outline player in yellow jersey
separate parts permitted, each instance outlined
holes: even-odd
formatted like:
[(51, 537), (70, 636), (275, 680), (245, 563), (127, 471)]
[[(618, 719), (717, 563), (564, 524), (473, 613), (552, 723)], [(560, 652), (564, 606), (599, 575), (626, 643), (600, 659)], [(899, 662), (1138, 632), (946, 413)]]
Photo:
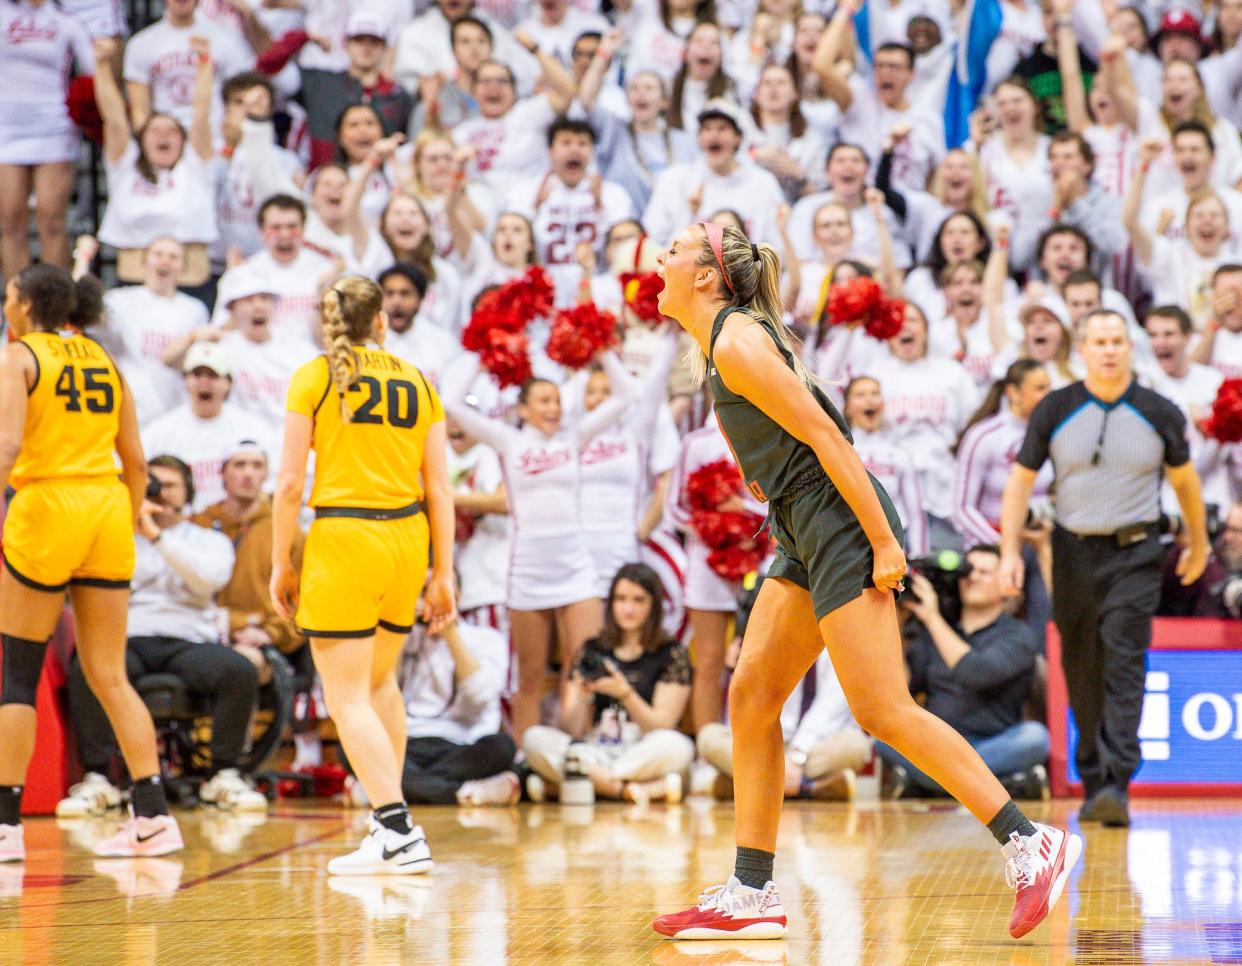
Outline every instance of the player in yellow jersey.
[[(448, 476), (444, 412), (436, 391), (417, 368), (380, 348), (387, 328), (380, 287), (356, 275), (340, 280), (324, 293), (320, 311), (325, 354), (302, 366), (292, 377), (288, 397), (282, 464), (274, 503), (272, 595), (278, 611), (296, 621), (310, 641), (329, 711), (353, 769), (374, 808), (369, 833), (357, 851), (328, 862), (330, 874), (408, 874), (430, 871), (432, 861), (422, 829), (412, 825), (401, 787), (406, 741), (405, 708), (394, 674), (402, 646), (415, 621), (415, 607), (425, 581), (427, 616), (434, 634), (455, 618), (452, 565), (454, 530), (453, 499)], [(310, 448), (317, 453), (310, 503), (316, 514), (305, 544), (300, 582), (291, 554)]]
[(0, 861), (22, 861), (26, 853), (19, 818), (22, 787), (34, 748), (35, 698), (46, 645), (60, 618), (67, 589), (75, 612), (77, 647), (81, 665), (115, 732), (133, 782), (133, 816), (118, 833), (96, 847), (97, 854), (113, 857), (160, 855), (182, 848), (181, 833), (166, 808), (151, 717), (126, 677), (125, 660), (129, 584), (135, 561), (134, 523), (148, 483), (132, 396), (107, 352), (79, 330), (102, 314), (102, 291), (97, 280), (88, 277), (77, 283), (61, 268), (35, 264), (7, 284), (4, 312), (19, 340), (0, 349), (0, 480), (15, 488), (3, 529), (4, 568), (0, 575), (0, 646), (3, 663), (0, 687)]

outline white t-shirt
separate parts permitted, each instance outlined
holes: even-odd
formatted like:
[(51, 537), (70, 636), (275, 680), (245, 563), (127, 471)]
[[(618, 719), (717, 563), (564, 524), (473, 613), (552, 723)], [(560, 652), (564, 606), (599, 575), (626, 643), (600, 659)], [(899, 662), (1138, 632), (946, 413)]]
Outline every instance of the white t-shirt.
[(393, 263), (391, 250), (374, 228), (368, 230), (367, 244), (359, 258), (353, 237), (351, 233), (338, 234), (333, 232), (313, 210), (308, 210), (304, 234), (305, 241), (315, 247), (339, 255), (344, 262), (346, 273), (360, 275), (373, 279)]
[(1211, 366), (1221, 372), (1224, 378), (1237, 378), (1242, 377), (1242, 332), (1233, 332), (1221, 327), (1216, 333), (1209, 362)]
[(884, 138), (894, 126), (903, 125), (910, 128), (910, 134), (894, 147), (891, 173), (892, 184), (899, 189), (926, 190), (930, 174), (946, 153), (943, 114), (925, 103), (909, 103), (905, 109), (891, 109), (881, 101), (871, 81), (854, 74), (848, 82), (854, 99), (841, 120), (841, 141), (862, 146), (871, 160), (873, 176), (877, 168)]
[(541, 95), (520, 100), (501, 118), (474, 117), (464, 120), (453, 129), (452, 136), (456, 144), (473, 148), (475, 153), (467, 166), (468, 180), (479, 182), (493, 191), (498, 199), (507, 199), (509, 188), (516, 180), (540, 175), (547, 167), (546, 129), (555, 119), (555, 113), (547, 97)]
[[(510, 530), (508, 515), (490, 514), (476, 516), (471, 537), (457, 544), (457, 569), (461, 579), (460, 610), (465, 611), (488, 605), (503, 604), (507, 597)], [(449, 479), (454, 489), (494, 494), (504, 482), (499, 456), (491, 447), (483, 443), (477, 443), (460, 456), (449, 447), (447, 453)]]
[[(734, 170), (725, 176), (715, 173), (702, 160), (671, 165), (657, 177), (652, 195), (642, 220), (651, 238), (660, 243), (669, 243), (687, 225), (723, 209), (732, 209), (741, 216), (747, 235), (755, 242), (777, 243), (779, 239), (774, 216), (777, 209), (785, 203), (784, 193), (773, 175), (749, 161), (741, 158)], [(691, 211), (690, 199), (698, 191), (701, 195), (698, 211)]]
[(199, 300), (180, 292), (166, 298), (143, 286), (125, 286), (109, 290), (105, 296), (105, 314), (101, 325), (92, 331), (111, 353), (134, 392), (141, 426), (187, 401), (183, 374), (163, 362), (163, 354), (172, 342), (209, 323), (207, 309)]
[[(1051, 142), (1048, 136), (1039, 134), (1033, 156), (1024, 164), (1017, 162), (1006, 150), (998, 131), (984, 143), (979, 153), (979, 160), (985, 175), (989, 204), (992, 209), (1004, 212), (1015, 227), (1014, 234), (1018, 234), (1017, 224), (1026, 219), (1045, 220), (1052, 203), (1052, 178), (1048, 152)], [(1014, 266), (1020, 270), (1030, 266)]]
[[(229, 159), (218, 157), (215, 162), (217, 219), (220, 237), (210, 253), (214, 262), (222, 263), (231, 247), (238, 247), (247, 258), (262, 250), (263, 245), (258, 223), (259, 208), (266, 199), (257, 190), (248, 167), (244, 141)], [(270, 159), (278, 165), (284, 175), (290, 179), (302, 168), (301, 162), (293, 152), (273, 144), (265, 147)]]
[[(225, 494), (221, 478), (222, 462), (235, 452), (239, 441), (252, 440), (270, 454), (270, 441), (264, 433), (264, 427), (248, 414), (227, 402), (215, 419), (201, 419), (194, 414), (189, 404), (182, 405), (147, 425), (141, 433), (143, 449), (148, 458), (163, 454), (173, 455), (187, 463), (192, 469), (195, 488), (195, 498), (191, 509), (196, 512), (223, 499)], [(270, 459), (269, 466), (276, 466), (278, 461)]]
[(1213, 274), (1220, 265), (1238, 261), (1237, 248), (1227, 244), (1216, 256), (1202, 257), (1184, 240), (1174, 241), (1164, 237), (1157, 237), (1153, 240), (1152, 263), (1144, 269), (1152, 286), (1154, 305), (1176, 305), (1188, 312), (1199, 328), (1212, 317), (1211, 299)]
[(855, 449), (868, 472), (881, 484), (892, 499), (905, 531), (905, 548), (912, 556), (928, 553), (927, 523), (917, 473), (907, 453), (891, 438), (891, 434), (883, 429), (874, 433), (856, 427), (851, 430)]
[(451, 361), (464, 353), (460, 343), (442, 327), (424, 321), (420, 312), (406, 331), (399, 333), (390, 328), (385, 336), (384, 349), (394, 355), (411, 363), (439, 389), (441, 379), (446, 367)]
[[(254, 342), (236, 330), (225, 333), (219, 344), (228, 353), (233, 369), (233, 385), (229, 398), (230, 405), (261, 422), (269, 439), (278, 440), (282, 437), (289, 385), (294, 370), (317, 355), (314, 347), (303, 338), (273, 337), (264, 342)], [(278, 453), (270, 453), (269, 463), (279, 465)]]
[(142, 83), (150, 87), (151, 111), (171, 115), (188, 129), (192, 119), (193, 98), (198, 68), (197, 54), (190, 47), (190, 37), (203, 36), (210, 41), (215, 81), (212, 127), (216, 131), (222, 115), (220, 88), (224, 80), (254, 68), (255, 56), (239, 33), (225, 31), (197, 16), (192, 24), (183, 28), (174, 27), (167, 19), (162, 19), (133, 35), (125, 45), (123, 72), (125, 81)]
[(559, 60), (566, 68), (572, 65), (572, 48), (578, 37), (587, 32), (605, 33), (612, 27), (607, 19), (597, 13), (587, 13), (570, 6), (559, 24), (551, 25), (543, 23), (538, 13), (538, 6), (534, 4), (535, 14), (522, 21), (517, 28), (526, 30), (541, 48)]
[[(829, 190), (804, 197), (793, 206), (787, 228), (788, 234), (800, 258), (806, 261), (815, 260), (818, 254), (813, 238), (814, 214), (826, 204), (839, 201), (834, 193)], [(864, 205), (850, 209), (854, 238), (851, 254), (873, 263), (878, 262), (879, 250), (877, 222), (870, 209)], [(883, 216), (893, 241), (895, 267), (906, 269), (911, 265), (909, 247), (904, 242), (904, 232), (892, 211), (884, 206)]]
[[(958, 361), (978, 386), (985, 389), (992, 381), (991, 372), (996, 356), (996, 351), (991, 338), (986, 310), (980, 312), (978, 319), (966, 329), (964, 347), (956, 320), (947, 314), (931, 324), (929, 336), (929, 354)], [(1022, 336), (1020, 328), (1009, 333), (1011, 340), (1020, 341)]]
[(117, 163), (105, 162), (108, 188), (108, 200), (99, 231), (100, 240), (118, 249), (144, 248), (160, 235), (169, 235), (184, 243), (212, 243), (218, 238), (213, 161), (202, 159), (187, 140), (180, 158), (172, 169), (156, 171), (156, 182), (149, 182), (138, 170), (139, 151), (136, 141), (131, 140)]
[[(576, 260), (575, 250), (579, 243), (588, 242), (599, 255), (608, 227), (634, 215), (630, 197), (620, 185), (606, 181), (601, 184), (598, 205), (588, 176), (584, 176), (575, 187), (570, 187), (554, 174), (535, 178), (514, 186), (508, 197), (513, 210), (528, 217), (534, 226), (539, 262), (547, 269), (556, 287), (556, 305), (563, 306), (575, 305), (581, 269)], [(546, 181), (548, 185), (547, 198), (536, 208), (538, 196)]]
[[(1174, 240), (1185, 238), (1186, 214), (1191, 198), (1181, 184), (1157, 195), (1146, 194), (1140, 213), (1140, 223), (1151, 233), (1155, 234), (1167, 211), (1172, 215), (1163, 233), (1164, 237)], [(1222, 200), (1228, 214), (1231, 232), (1230, 238), (1235, 243), (1242, 238), (1242, 193), (1230, 187), (1215, 186), (1210, 189)]]
[[(255, 272), (269, 284), (277, 300), (271, 324), (275, 336), (289, 335), (315, 342), (319, 334), (320, 281), (333, 269), (333, 263), (328, 258), (304, 247), (288, 265), (277, 262), (266, 249), (250, 257), (236, 269), (232, 269), (221, 278), (220, 289), (227, 290), (233, 271)], [(227, 321), (227, 310), (218, 300), (213, 315), (213, 324), (222, 325)]]

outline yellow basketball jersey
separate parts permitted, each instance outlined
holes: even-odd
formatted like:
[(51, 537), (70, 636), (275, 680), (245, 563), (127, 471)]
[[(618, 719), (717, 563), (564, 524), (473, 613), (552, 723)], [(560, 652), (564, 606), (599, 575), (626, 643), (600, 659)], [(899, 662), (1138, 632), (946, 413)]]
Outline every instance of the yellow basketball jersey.
[(445, 418), (442, 403), (428, 381), (416, 367), (380, 349), (356, 347), (359, 366), (358, 378), (345, 399), (354, 416), (350, 422), (342, 418), (338, 394), (332, 382), (325, 355), (310, 361), (296, 371), (289, 387), (287, 410), (309, 416), (314, 420), (312, 444), (316, 452), (315, 477), (310, 503), (315, 507), (353, 507), (371, 509), (395, 509), (422, 499), (424, 492), (421, 473), (426, 436), (431, 425)]
[(36, 480), (117, 476), (118, 465), (115, 453), (124, 384), (113, 362), (99, 343), (71, 329), (56, 332), (32, 332), (19, 340), (33, 354), (36, 364), (36, 381), (29, 391), (22, 446), (8, 482), (15, 488)]

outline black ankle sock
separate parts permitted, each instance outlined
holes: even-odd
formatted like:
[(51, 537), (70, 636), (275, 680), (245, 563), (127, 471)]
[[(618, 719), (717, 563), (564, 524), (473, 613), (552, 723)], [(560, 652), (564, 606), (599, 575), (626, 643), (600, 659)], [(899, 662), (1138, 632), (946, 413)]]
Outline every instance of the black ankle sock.
[(734, 875), (743, 885), (761, 890), (772, 878), (775, 853), (757, 849), (738, 846), (736, 852)]
[(164, 787), (159, 775), (153, 775), (144, 778), (138, 779), (133, 782), (131, 793), (131, 802), (135, 816), (149, 818), (168, 814), (168, 808)]
[(397, 802), (376, 808), (373, 812), (373, 817), (384, 827), (400, 834), (408, 834), (413, 828), (408, 811), (407, 805), (403, 802)]
[(999, 844), (1003, 846), (1009, 843), (1011, 834), (1015, 832), (1024, 837), (1034, 835), (1036, 831), (1035, 827), (1016, 804), (1011, 799), (987, 824), (988, 830), (992, 833)]
[(0, 786), (0, 825), (15, 825), (20, 824), (20, 810), (23, 786)]

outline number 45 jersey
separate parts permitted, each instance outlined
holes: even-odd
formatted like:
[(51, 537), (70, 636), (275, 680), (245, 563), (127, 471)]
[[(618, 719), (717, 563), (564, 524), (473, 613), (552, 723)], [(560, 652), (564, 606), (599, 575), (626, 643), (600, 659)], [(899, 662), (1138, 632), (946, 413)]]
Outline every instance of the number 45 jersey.
[(354, 347), (359, 367), (355, 382), (343, 398), (353, 418), (342, 414), (341, 397), (331, 379), (326, 356), (318, 356), (295, 371), (289, 389), (287, 410), (313, 419), (312, 446), (316, 452), (315, 477), (309, 504), (314, 507), (346, 507), (370, 509), (398, 509), (422, 499), (424, 494), (421, 472), (428, 430), (445, 417), (442, 403), (430, 383), (415, 366), (379, 348)]
[(70, 328), (56, 332), (31, 332), (19, 340), (33, 355), (36, 365), (35, 385), (29, 390), (22, 446), (8, 482), (16, 489), (34, 481), (60, 479), (86, 479), (118, 476), (115, 447), (124, 384), (113, 361), (98, 343)]

